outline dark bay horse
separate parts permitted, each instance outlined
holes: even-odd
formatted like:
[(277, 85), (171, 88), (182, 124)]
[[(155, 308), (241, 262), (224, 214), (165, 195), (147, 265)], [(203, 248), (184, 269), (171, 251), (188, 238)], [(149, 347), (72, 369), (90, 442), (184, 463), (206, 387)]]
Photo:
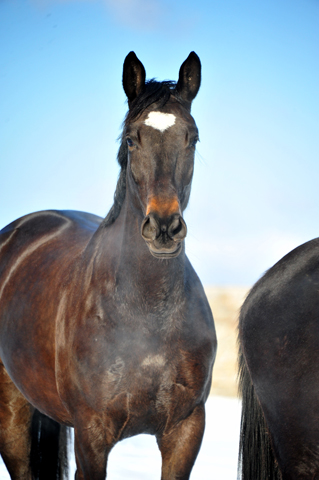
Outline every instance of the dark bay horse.
[(129, 108), (125, 121), (118, 158), (121, 169), (112, 207), (105, 220), (91, 214), (73, 211), (47, 211), (30, 214), (12, 223), (0, 232), (0, 450), (12, 479), (59, 478), (63, 477), (65, 433), (66, 426), (74, 427), (77, 480), (105, 480), (108, 453), (120, 439), (143, 433), (155, 435), (162, 457), (162, 480), (188, 479), (201, 445), (205, 422), (205, 402), (209, 393), (216, 348), (216, 338), (212, 314), (202, 286), (185, 253), (186, 226), (182, 214), (189, 200), (198, 130), (190, 112), (192, 102), (200, 88), (201, 68), (199, 57), (193, 51), (181, 66), (177, 83), (145, 81), (145, 69), (133, 51), (125, 59), (123, 70), (123, 85)]
[(241, 310), (239, 326), (240, 362), (240, 382), (243, 400), (239, 465), (242, 472), (242, 480), (302, 480), (319, 479), (319, 239), (315, 239), (296, 248), (277, 263), (257, 282), (249, 294)]

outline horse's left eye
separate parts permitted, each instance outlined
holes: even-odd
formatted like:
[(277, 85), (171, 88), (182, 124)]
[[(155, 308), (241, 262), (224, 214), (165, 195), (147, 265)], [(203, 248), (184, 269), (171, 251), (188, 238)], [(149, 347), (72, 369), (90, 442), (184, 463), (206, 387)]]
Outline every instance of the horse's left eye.
[(197, 143), (199, 140), (198, 136), (197, 138), (196, 136), (195, 138), (191, 140), (190, 145), (190, 147), (195, 148)]

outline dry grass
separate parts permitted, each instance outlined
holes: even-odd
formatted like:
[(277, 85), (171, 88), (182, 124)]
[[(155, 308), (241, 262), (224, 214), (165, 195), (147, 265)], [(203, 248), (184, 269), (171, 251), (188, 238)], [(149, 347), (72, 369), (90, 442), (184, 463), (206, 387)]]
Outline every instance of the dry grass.
[(206, 287), (205, 290), (213, 313), (217, 335), (218, 343), (217, 355), (213, 372), (213, 381), (211, 393), (214, 395), (233, 396), (237, 396), (237, 326), (239, 310), (247, 294), (249, 289), (244, 287)]

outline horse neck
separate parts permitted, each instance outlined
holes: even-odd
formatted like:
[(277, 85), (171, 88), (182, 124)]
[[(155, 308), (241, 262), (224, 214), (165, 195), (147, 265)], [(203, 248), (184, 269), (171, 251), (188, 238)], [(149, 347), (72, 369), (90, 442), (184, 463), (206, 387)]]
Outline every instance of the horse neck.
[(148, 299), (155, 299), (159, 302), (170, 299), (174, 303), (184, 295), (185, 271), (185, 264), (186, 258), (184, 248), (178, 257), (167, 260), (163, 260), (153, 257), (141, 235), (140, 226), (143, 219), (143, 213), (135, 207), (128, 194), (127, 194), (118, 217), (113, 224), (106, 227), (101, 227), (97, 232), (95, 242), (94, 263), (95, 277), (101, 278), (106, 277), (108, 286), (130, 296), (136, 293)]

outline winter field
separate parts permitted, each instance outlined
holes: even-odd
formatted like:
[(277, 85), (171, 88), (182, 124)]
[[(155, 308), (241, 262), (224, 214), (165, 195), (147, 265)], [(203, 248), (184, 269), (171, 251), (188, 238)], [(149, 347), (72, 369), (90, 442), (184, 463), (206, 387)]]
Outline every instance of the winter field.
[[(237, 460), (240, 414), (240, 402), (235, 398), (212, 396), (207, 400), (206, 419), (206, 428), (203, 443), (191, 475), (191, 480), (207, 480), (211, 479), (236, 480), (237, 476)], [(147, 435), (140, 435), (123, 441), (117, 444), (110, 454), (108, 468), (108, 480), (160, 480), (161, 460), (159, 451), (154, 437)], [(9, 480), (10, 478), (4, 465), (1, 460), (0, 471), (0, 480)], [(75, 461), (72, 451), (72, 456), (70, 464), (70, 480), (74, 479), (75, 469)]]
[[(248, 288), (230, 287), (208, 287), (206, 291), (214, 315), (219, 346), (214, 371), (213, 385), (211, 395), (206, 404), (206, 429), (201, 449), (191, 475), (191, 480), (212, 480), (216, 479), (231, 480), (237, 480), (237, 462), (241, 405), (236, 396), (237, 389), (236, 384), (236, 336), (238, 311), (247, 293)], [(116, 445), (110, 454), (108, 466), (108, 480), (160, 480), (161, 462), (160, 454), (154, 437), (147, 435), (140, 435), (129, 439), (125, 440)], [(0, 480), (9, 480), (9, 476), (4, 465), (0, 459)], [(75, 461), (72, 453), (70, 464), (70, 480), (74, 479), (75, 467)]]

